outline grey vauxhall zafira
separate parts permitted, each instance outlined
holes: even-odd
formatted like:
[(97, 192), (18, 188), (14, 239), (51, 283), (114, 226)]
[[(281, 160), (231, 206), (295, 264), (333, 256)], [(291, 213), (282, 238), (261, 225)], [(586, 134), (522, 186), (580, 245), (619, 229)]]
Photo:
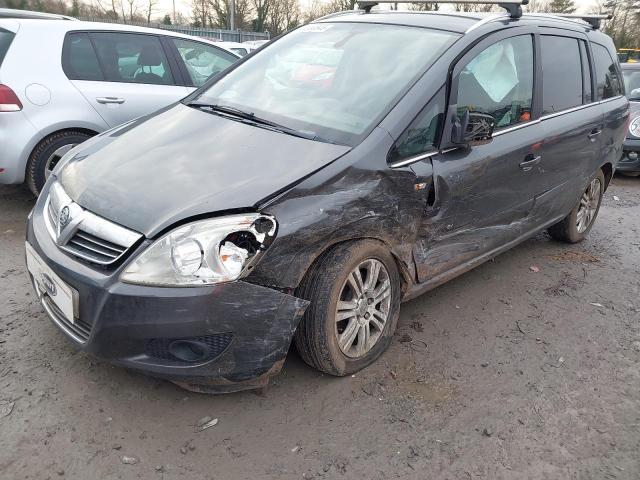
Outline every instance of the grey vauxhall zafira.
[(599, 16), (567, 19), (549, 15), (522, 15), (520, 1), (500, 2), (507, 14), (426, 13), (372, 10), (373, 3), (360, 3), (362, 9), (329, 16), (299, 28), (244, 59), (179, 103), (90, 139), (67, 154), (53, 172), (29, 218), (26, 248), (28, 268), (46, 312), (75, 346), (121, 366), (165, 378), (195, 391), (224, 392), (262, 386), (281, 369), (292, 341), (306, 364), (333, 375), (348, 375), (374, 362), (390, 344), (402, 302), (450, 280), (546, 228), (555, 239), (579, 243), (590, 231), (622, 151), (630, 111), (612, 40), (598, 30)]

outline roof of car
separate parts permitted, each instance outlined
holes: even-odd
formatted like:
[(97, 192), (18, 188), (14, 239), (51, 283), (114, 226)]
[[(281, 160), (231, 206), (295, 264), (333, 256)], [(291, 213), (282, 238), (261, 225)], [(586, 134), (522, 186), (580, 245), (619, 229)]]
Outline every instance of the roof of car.
[[(375, 23), (412, 26), (445, 30), (460, 33), (464, 33), (482, 24), (502, 20), (509, 20), (510, 16), (506, 12), (492, 13), (476, 13), (433, 11), (407, 11), (373, 10), (368, 13), (361, 10), (341, 12), (320, 18), (315, 22), (352, 22)], [(592, 27), (585, 22), (577, 18), (564, 18), (550, 14), (525, 14), (517, 20), (519, 21), (564, 27), (572, 29), (592, 30)]]
[(75, 18), (64, 15), (33, 11), (4, 8), (0, 8), (0, 18), (28, 19), (47, 19), (70, 20), (75, 20)]
[[(168, 30), (122, 24), (84, 21), (71, 21), (64, 19), (48, 19), (44, 22), (42, 19), (28, 18), (0, 18), (0, 25), (4, 22), (17, 22), (24, 25), (36, 25), (39, 30), (47, 29), (57, 29), (63, 31), (95, 31), (99, 30), (110, 31), (120, 31), (140, 33), (144, 33), (177, 37), (198, 41), (203, 39), (197, 37)], [(214, 45), (214, 42), (209, 42)], [(226, 49), (218, 45), (221, 48)]]
[(628, 63), (620, 63), (622, 70), (640, 70), (640, 63), (635, 62), (632, 62)]

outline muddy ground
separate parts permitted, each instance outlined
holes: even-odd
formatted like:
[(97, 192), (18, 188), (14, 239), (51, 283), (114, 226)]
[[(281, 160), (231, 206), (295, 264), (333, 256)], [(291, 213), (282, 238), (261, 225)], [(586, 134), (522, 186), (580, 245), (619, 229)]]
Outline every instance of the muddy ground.
[[(393, 347), (374, 365), (350, 378), (332, 378), (309, 369), (292, 350), (283, 371), (265, 391), (216, 396), (189, 393), (171, 384), (128, 372), (76, 351), (44, 314), (31, 291), (23, 261), (24, 221), (33, 201), (22, 188), (0, 187), (0, 397), (0, 479), (130, 479), (388, 479), (640, 479), (640, 179), (616, 178), (588, 241), (569, 247), (541, 234), (491, 262), (403, 306)], [(193, 426), (206, 415), (219, 420), (217, 425), (197, 434)], [(123, 463), (123, 457), (134, 457), (133, 464)]]

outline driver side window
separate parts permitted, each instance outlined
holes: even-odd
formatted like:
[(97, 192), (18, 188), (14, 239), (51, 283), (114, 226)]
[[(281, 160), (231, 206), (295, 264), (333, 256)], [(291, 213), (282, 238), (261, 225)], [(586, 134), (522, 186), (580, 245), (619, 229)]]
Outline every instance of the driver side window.
[(467, 110), (492, 115), (496, 121), (496, 130), (531, 120), (534, 72), (533, 51), (533, 36), (523, 35), (500, 41), (486, 48), (465, 66), (459, 77), (457, 103), (460, 116)]

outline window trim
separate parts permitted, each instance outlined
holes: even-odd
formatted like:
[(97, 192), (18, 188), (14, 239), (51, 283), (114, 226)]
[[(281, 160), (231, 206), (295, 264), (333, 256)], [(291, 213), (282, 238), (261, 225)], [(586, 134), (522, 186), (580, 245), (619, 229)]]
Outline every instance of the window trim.
[[(588, 40), (579, 39), (579, 49), (581, 58), (581, 62), (583, 71), (583, 82), (584, 80), (584, 74), (588, 72), (590, 83), (591, 98), (587, 101), (584, 97), (584, 91), (583, 94), (583, 105), (587, 105), (596, 101), (596, 95), (594, 83), (594, 78), (593, 57), (591, 52), (590, 45)], [(583, 52), (582, 46), (584, 48), (584, 52), (586, 55), (586, 59), (582, 58)], [(584, 71), (586, 66), (587, 72)]]
[[(66, 32), (63, 41), (63, 47), (61, 50), (61, 65), (66, 77), (70, 80), (78, 80), (69, 78), (64, 68), (63, 58), (64, 45), (69, 35), (72, 34), (83, 33), (87, 35), (89, 39), (99, 64), (103, 78), (102, 80), (79, 80), (77, 81), (97, 82), (101, 82), (132, 85), (149, 85), (171, 87), (180, 86), (184, 86), (179, 80), (182, 76), (177, 74), (170, 58), (172, 54), (168, 52), (162, 40), (166, 36), (153, 33), (119, 30), (85, 29), (79, 29), (77, 30), (70, 30)], [(171, 74), (173, 79), (172, 83), (166, 84), (135, 82), (127, 82), (108, 80), (106, 79), (105, 70), (100, 57), (98, 54), (92, 35), (94, 33), (105, 33), (131, 35), (140, 35), (153, 37), (158, 39), (164, 54), (167, 59), (167, 65)]]

